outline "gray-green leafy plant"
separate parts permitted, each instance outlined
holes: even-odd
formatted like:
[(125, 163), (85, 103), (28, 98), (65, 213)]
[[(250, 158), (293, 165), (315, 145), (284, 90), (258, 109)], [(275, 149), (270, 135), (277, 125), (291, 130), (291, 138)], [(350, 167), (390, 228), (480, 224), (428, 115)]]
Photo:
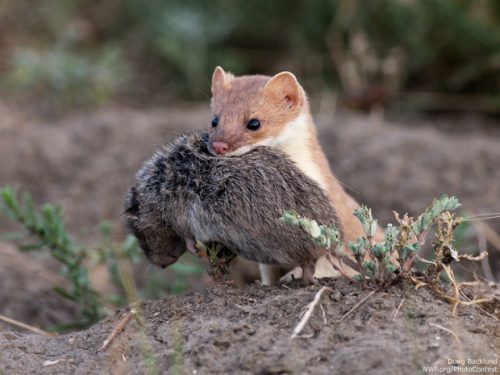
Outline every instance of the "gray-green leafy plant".
[[(303, 217), (293, 211), (286, 211), (281, 220), (287, 224), (299, 227), (310, 235), (315, 243), (330, 252), (333, 244), (335, 244), (334, 254), (340, 259), (351, 265), (354, 257), (356, 273), (350, 277), (366, 285), (372, 285), (382, 289), (392, 282), (400, 278), (410, 278), (413, 265), (419, 249), (424, 243), (431, 228), (446, 219), (451, 220), (454, 216), (449, 213), (461, 206), (457, 198), (444, 195), (440, 198), (434, 200), (431, 206), (415, 219), (411, 218), (406, 214), (401, 218), (396, 212), (395, 215), (399, 225), (388, 224), (384, 231), (383, 240), (375, 241), (378, 229), (377, 221), (373, 218), (371, 210), (365, 205), (355, 209), (354, 214), (362, 225), (365, 235), (358, 238), (356, 242), (342, 243), (339, 237), (339, 230), (335, 225), (331, 226), (320, 225), (314, 220)], [(447, 256), (443, 252), (444, 246), (435, 246), (437, 259), (442, 259)], [(449, 237), (437, 236), (436, 245), (445, 241), (450, 242)], [(339, 271), (345, 275), (348, 274), (341, 264)], [(442, 233), (441, 226), (437, 226), (436, 234)], [(350, 250), (351, 256), (346, 250), (346, 246)], [(452, 237), (452, 231), (446, 235)]]

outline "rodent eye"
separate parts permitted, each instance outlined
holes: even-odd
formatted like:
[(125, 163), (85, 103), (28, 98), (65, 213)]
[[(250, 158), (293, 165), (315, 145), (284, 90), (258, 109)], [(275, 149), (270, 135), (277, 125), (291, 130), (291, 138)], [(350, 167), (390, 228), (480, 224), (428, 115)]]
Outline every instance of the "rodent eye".
[(257, 119), (251, 119), (247, 124), (247, 126), (246, 126), (249, 130), (253, 130), (254, 131), (260, 128), (261, 124), (259, 120)]
[(215, 114), (212, 118), (211, 126), (214, 128), (217, 127), (219, 120), (217, 116)]

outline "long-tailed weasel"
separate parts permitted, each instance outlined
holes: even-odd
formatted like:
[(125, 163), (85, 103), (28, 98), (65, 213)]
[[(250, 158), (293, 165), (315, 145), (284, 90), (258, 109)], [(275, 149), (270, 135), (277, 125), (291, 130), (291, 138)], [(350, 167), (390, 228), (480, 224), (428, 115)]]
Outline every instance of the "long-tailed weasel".
[[(345, 241), (354, 241), (363, 234), (362, 226), (352, 214), (358, 203), (344, 191), (343, 187), (333, 174), (319, 142), (305, 92), (293, 74), (289, 72), (282, 72), (272, 77), (259, 75), (242, 76), (238, 77), (224, 71), (221, 67), (216, 67), (212, 77), (212, 96), (211, 105), (213, 114), (208, 144), (211, 153), (227, 156), (243, 154), (258, 146), (270, 146), (282, 151), (308, 176), (325, 190), (332, 206), (336, 211), (343, 228)], [(260, 265), (262, 283), (269, 284), (275, 282), (278, 276), (269, 266)]]

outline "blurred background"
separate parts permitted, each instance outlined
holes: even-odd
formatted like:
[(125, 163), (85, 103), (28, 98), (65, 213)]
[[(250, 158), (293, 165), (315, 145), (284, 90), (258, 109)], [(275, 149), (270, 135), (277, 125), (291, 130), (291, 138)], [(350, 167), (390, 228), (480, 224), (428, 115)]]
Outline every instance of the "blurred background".
[(30, 99), (49, 113), (72, 109), (76, 106), (100, 105), (117, 98), (133, 103), (165, 103), (177, 100), (204, 100), (209, 92), (208, 78), (217, 64), (237, 74), (269, 74), (285, 69), (295, 72), (313, 95), (327, 90), (339, 93), (343, 102), (355, 108), (368, 109), (375, 104), (384, 104), (393, 109), (478, 111), (495, 114), (500, 112), (499, 76), (500, 62), (500, 3), (495, 0), (377, 0), (373, 1), (321, 0), (230, 1), (174, 0), (107, 0), (91, 3), (82, 0), (50, 1), (4, 0), (0, 6), (0, 67), (4, 73), (2, 88), (10, 99)]
[[(55, 1), (3, 0), (0, 4), (0, 186), (10, 186), (31, 194), (37, 204), (52, 202), (63, 206), (68, 230), (83, 246), (100, 247), (102, 223), (106, 219), (113, 241), (123, 241), (122, 202), (136, 170), (151, 153), (166, 140), (184, 131), (207, 128), (210, 121), (210, 77), (217, 64), (236, 74), (275, 74), (285, 69), (294, 72), (308, 93), (324, 149), (335, 173), (359, 201), (368, 204), (383, 224), (393, 220), (392, 210), (418, 215), (433, 199), (444, 193), (457, 195), (464, 204), (464, 215), (500, 213), (500, 0), (276, 0), (272, 1), (214, 0), (104, 0), (97, 2), (78, 0)], [(51, 309), (33, 309), (41, 304), (61, 306), (50, 293), (59, 265), (46, 254), (20, 252), (7, 243), (19, 244), (18, 236), (7, 235), (20, 228), (10, 220), (0, 218), (0, 290), (0, 313), (15, 315), (42, 326), (72, 319), (73, 309), (63, 316)], [(147, 299), (201, 287), (208, 282), (201, 267), (192, 259), (184, 259), (176, 269), (152, 271), (140, 260), (134, 268), (141, 295)], [(489, 250), (491, 256), (470, 270), (491, 281), (500, 279), (500, 220), (465, 223), (458, 240), (463, 251)], [(103, 293), (118, 293), (96, 259), (88, 269), (93, 285)], [(34, 272), (47, 283), (33, 282)]]

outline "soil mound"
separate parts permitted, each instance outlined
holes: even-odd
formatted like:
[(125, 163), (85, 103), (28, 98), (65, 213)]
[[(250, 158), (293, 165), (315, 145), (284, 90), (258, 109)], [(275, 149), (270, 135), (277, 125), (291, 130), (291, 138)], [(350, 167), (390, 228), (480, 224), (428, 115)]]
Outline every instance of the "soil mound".
[[(302, 288), (298, 282), (287, 286), (265, 287), (254, 285), (241, 289), (227, 285), (218, 285), (201, 292), (142, 303), (144, 331), (133, 318), (104, 352), (98, 351), (103, 342), (123, 316), (123, 310), (87, 330), (51, 338), (27, 334), (7, 332), (0, 333), (0, 370), (6, 373), (39, 373), (43, 374), (66, 373), (84, 374), (95, 373), (144, 373), (154, 367), (161, 373), (212, 374), (411, 374), (421, 373), (423, 366), (451, 367), (448, 361), (466, 360), (498, 361), (497, 350), (500, 345), (500, 327), (497, 321), (483, 313), (476, 306), (460, 307), (457, 317), (451, 317), (450, 306), (435, 297), (425, 287), (416, 292), (412, 286), (394, 286), (387, 292), (375, 293), (341, 322), (341, 317), (358, 303), (369, 292), (338, 278), (325, 283), (333, 288), (333, 292), (323, 296), (303, 332), (304, 337), (291, 340), (290, 336), (302, 310), (313, 298), (319, 287)], [(405, 299), (399, 313), (395, 313), (403, 298)]]

